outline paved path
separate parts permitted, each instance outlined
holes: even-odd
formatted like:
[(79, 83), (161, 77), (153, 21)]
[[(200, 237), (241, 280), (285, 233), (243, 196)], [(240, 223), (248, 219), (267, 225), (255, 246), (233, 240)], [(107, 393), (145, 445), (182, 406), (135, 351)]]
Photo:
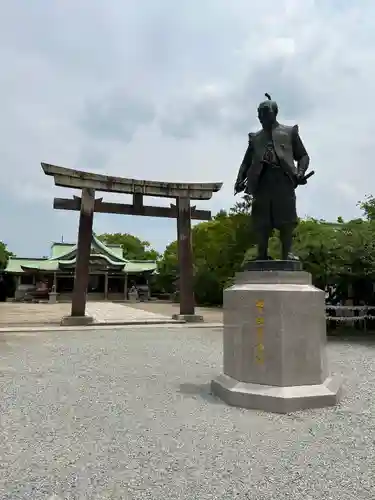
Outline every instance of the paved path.
[(68, 331), (26, 335), (6, 334), (0, 337), (0, 500), (46, 500), (52, 497), (67, 500), (179, 500), (290, 500), (373, 500), (375, 488), (375, 344), (334, 342), (329, 344), (329, 357), (332, 370), (344, 374), (344, 400), (335, 408), (301, 412), (291, 415), (276, 415), (228, 407), (210, 395), (209, 381), (221, 371), (222, 355), (222, 339), (218, 330), (168, 326), (164, 327), (131, 327), (113, 330)]
[(86, 309), (86, 314), (93, 317), (97, 323), (113, 324), (120, 323), (137, 323), (141, 322), (148, 323), (173, 322), (171, 316), (156, 313), (130, 307), (124, 304), (121, 304), (109, 302), (88, 302)]
[[(172, 317), (173, 314), (179, 313), (179, 307), (180, 307), (178, 303), (171, 303), (154, 301), (145, 302), (127, 303), (128, 306), (137, 309), (153, 312), (157, 314), (161, 314), (167, 316)], [(203, 316), (205, 322), (210, 323), (222, 323), (223, 319), (223, 312), (222, 308), (216, 307), (201, 307), (197, 306), (196, 309), (196, 314)]]
[[(138, 322), (156, 323), (162, 321), (166, 322), (171, 321), (172, 315), (179, 312), (179, 305), (170, 303), (146, 302), (131, 303), (93, 302), (89, 301), (87, 304), (87, 315), (93, 315), (99, 323)], [(8, 302), (6, 303), (0, 303), (0, 329), (16, 327), (57, 326), (60, 324), (62, 317), (70, 314), (71, 303), (59, 303), (55, 304), (41, 303), (37, 304)], [(202, 308), (198, 307), (196, 310), (197, 314), (202, 315), (206, 323), (222, 323), (222, 313), (221, 309), (212, 308)]]
[[(58, 326), (62, 318), (70, 314), (71, 307), (71, 303), (59, 303), (55, 304), (41, 303), (34, 304), (9, 302), (7, 303), (0, 303), (0, 328), (12, 327), (52, 326)], [(152, 323), (172, 321), (172, 314), (168, 314), (169, 311), (165, 309), (146, 310), (142, 308), (131, 307), (122, 303), (102, 302), (90, 302), (87, 303), (86, 314), (94, 317), (96, 321), (102, 323), (141, 322)]]
[(55, 304), (41, 303), (27, 303), (7, 302), (5, 303), (0, 303), (0, 327), (22, 326), (35, 325), (59, 325), (62, 317), (69, 314), (70, 308), (71, 307), (69, 303), (59, 303)]

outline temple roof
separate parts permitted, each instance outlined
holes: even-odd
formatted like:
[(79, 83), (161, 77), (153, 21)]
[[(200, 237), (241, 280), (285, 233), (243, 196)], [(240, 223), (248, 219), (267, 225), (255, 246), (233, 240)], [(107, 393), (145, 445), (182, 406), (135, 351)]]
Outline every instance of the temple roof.
[[(21, 273), (27, 271), (42, 271), (51, 272), (75, 267), (76, 262), (77, 244), (53, 243), (51, 250), (51, 257), (47, 258), (37, 258), (33, 259), (27, 258), (10, 257), (5, 271), (11, 273)], [(104, 261), (104, 266), (109, 269), (132, 273), (139, 273), (149, 271), (155, 271), (157, 267), (156, 261), (136, 261), (124, 259), (121, 245), (105, 245), (93, 234), (90, 259), (96, 259)]]

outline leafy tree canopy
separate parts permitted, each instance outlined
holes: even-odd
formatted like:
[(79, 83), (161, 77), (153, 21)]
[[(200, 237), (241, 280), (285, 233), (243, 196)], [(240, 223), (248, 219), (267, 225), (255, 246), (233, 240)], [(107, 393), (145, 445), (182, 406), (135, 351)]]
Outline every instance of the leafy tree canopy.
[[(340, 217), (334, 223), (308, 218), (301, 220), (295, 232), (293, 249), (303, 263), (306, 270), (311, 273), (315, 284), (321, 288), (334, 283), (346, 290), (349, 284), (355, 285), (369, 279), (375, 280), (375, 198), (368, 196), (365, 201), (359, 204), (363, 212), (363, 218), (347, 221)], [(245, 196), (228, 211), (221, 210), (211, 221), (199, 224), (194, 227), (192, 233), (195, 279), (195, 294), (198, 303), (217, 304), (221, 303), (223, 290), (245, 261), (254, 258), (256, 254), (255, 241), (250, 220), (251, 197)], [(159, 263), (160, 278), (165, 285), (178, 275), (177, 245), (175, 241), (166, 250)], [(270, 240), (270, 255), (274, 258), (280, 258), (280, 244), (276, 231)]]
[[(211, 221), (200, 223), (192, 228), (192, 240), (194, 263), (195, 285), (195, 294), (198, 302), (208, 304), (221, 304), (223, 289), (231, 276), (240, 269), (244, 254), (247, 248), (254, 243), (249, 212), (251, 205), (251, 201), (247, 196), (243, 201), (239, 202), (228, 212), (222, 210), (214, 216)], [(159, 283), (166, 291), (172, 289), (179, 272), (178, 267), (177, 242), (175, 241), (167, 247), (159, 263)]]
[(153, 249), (148, 241), (144, 241), (133, 235), (125, 233), (115, 233), (113, 234), (105, 233), (97, 236), (99, 240), (106, 244), (116, 244), (122, 246), (124, 258), (131, 260), (150, 260), (155, 261), (159, 259), (160, 255), (157, 251)]
[(0, 269), (4, 269), (5, 268), (9, 257), (13, 256), (14, 254), (7, 249), (7, 245), (4, 242), (0, 241)]
[(375, 221), (375, 199), (372, 195), (368, 195), (365, 199), (364, 201), (358, 203), (359, 208), (360, 207), (364, 214), (365, 218), (369, 221)]

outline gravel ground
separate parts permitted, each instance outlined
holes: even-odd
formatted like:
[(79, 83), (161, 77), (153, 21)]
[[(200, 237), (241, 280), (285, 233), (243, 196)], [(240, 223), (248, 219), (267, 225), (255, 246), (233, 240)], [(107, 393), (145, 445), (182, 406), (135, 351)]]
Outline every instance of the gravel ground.
[(37, 499), (153, 499), (196, 499), (307, 500), (311, 499), (358, 500), (375, 498), (375, 344), (332, 341), (328, 348), (332, 370), (345, 376), (345, 391), (342, 403), (336, 408), (303, 412), (282, 416), (228, 407), (210, 395), (208, 383), (221, 371), (221, 334), (219, 330), (166, 327), (145, 327), (88, 332), (51, 332), (33, 335), (9, 335), (0, 337), (1, 430), (0, 437), (0, 500)]

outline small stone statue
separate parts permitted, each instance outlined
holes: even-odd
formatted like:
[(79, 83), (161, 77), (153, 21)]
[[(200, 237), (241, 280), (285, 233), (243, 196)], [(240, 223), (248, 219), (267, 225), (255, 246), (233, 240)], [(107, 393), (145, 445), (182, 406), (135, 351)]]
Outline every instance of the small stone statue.
[(249, 143), (238, 174), (234, 189), (235, 193), (244, 192), (253, 196), (252, 207), (252, 221), (257, 240), (257, 260), (269, 260), (268, 243), (273, 229), (279, 229), (283, 260), (299, 260), (291, 253), (293, 233), (298, 223), (296, 208), (296, 201), (295, 190), (297, 186), (306, 184), (307, 180), (314, 172), (305, 177), (310, 160), (299, 134), (298, 125), (290, 126), (283, 125), (277, 122), (278, 106), (269, 94), (265, 94), (267, 99), (258, 106), (258, 117), (262, 127), (260, 131), (248, 134)]

